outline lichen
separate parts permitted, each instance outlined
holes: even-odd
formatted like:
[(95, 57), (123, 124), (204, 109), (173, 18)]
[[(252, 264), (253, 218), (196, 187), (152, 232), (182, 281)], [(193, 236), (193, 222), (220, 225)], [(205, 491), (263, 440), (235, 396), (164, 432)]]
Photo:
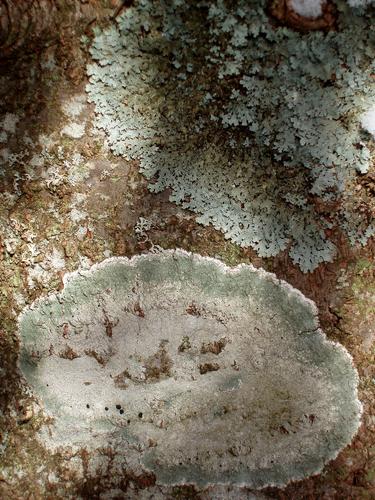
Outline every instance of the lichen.
[(123, 457), (128, 468), (140, 466), (155, 474), (158, 484), (206, 484), (229, 483), (259, 488), (269, 485), (282, 485), (320, 471), (351, 440), (359, 425), (361, 408), (357, 398), (357, 374), (345, 349), (327, 340), (319, 328), (316, 307), (299, 292), (270, 274), (246, 265), (228, 269), (219, 261), (179, 251), (139, 256), (132, 259), (112, 258), (88, 270), (65, 276), (63, 292), (39, 300), (23, 312), (18, 323), (21, 340), (20, 368), (29, 385), (54, 421), (40, 437), (47, 448), (82, 447), (93, 452), (101, 446), (112, 447), (115, 455)]
[[(266, 15), (265, 1), (237, 1), (229, 5), (220, 0), (213, 4), (172, 1), (159, 3), (144, 0), (125, 10), (117, 20), (117, 24), (103, 30), (97, 29), (90, 51), (93, 61), (88, 67), (89, 82), (87, 89), (89, 100), (96, 104), (97, 128), (105, 130), (112, 151), (127, 158), (139, 159), (141, 172), (151, 181), (149, 187), (154, 193), (171, 188), (171, 200), (199, 214), (198, 222), (212, 225), (237, 244), (254, 248), (262, 256), (273, 256), (287, 248), (293, 261), (305, 272), (314, 270), (321, 262), (333, 260), (336, 250), (328, 235), (336, 226), (351, 234), (351, 241), (365, 243), (372, 233), (365, 218), (361, 219), (347, 207), (357, 175), (367, 172), (371, 164), (369, 137), (361, 131), (361, 115), (372, 105), (375, 95), (373, 80), (375, 33), (370, 10), (364, 14), (339, 1), (338, 30), (324, 34), (319, 31), (303, 34), (284, 27), (274, 27)], [(324, 214), (317, 212), (315, 202), (321, 200), (339, 207)]]
[(348, 4), (352, 7), (357, 7), (361, 8), (366, 7), (374, 3), (374, 0), (348, 0)]
[(291, 6), (296, 13), (304, 17), (316, 18), (322, 15), (322, 6), (325, 2), (325, 0), (291, 0), (290, 3)]
[(361, 123), (362, 127), (374, 137), (375, 137), (375, 105), (374, 105), (363, 114), (361, 118)]

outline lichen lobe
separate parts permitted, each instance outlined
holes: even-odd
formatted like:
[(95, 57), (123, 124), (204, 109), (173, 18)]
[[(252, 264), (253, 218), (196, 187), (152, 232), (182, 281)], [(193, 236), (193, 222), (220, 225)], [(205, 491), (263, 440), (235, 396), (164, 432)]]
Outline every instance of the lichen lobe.
[[(84, 272), (66, 276), (64, 291), (36, 303), (21, 315), (19, 325), (22, 346), (19, 366), (28, 383), (55, 420), (50, 429), (51, 437), (43, 433), (41, 438), (48, 447), (82, 446), (94, 451), (104, 443), (156, 475), (157, 482), (164, 484), (193, 483), (199, 485), (222, 483), (244, 484), (256, 488), (272, 485), (282, 485), (320, 471), (351, 440), (359, 425), (360, 405), (357, 399), (357, 375), (348, 354), (342, 347), (327, 341), (317, 324), (315, 306), (298, 292), (268, 273), (244, 265), (233, 269), (227, 268), (219, 261), (178, 251), (140, 256), (132, 259), (112, 258)], [(134, 315), (134, 303), (142, 307), (143, 315)], [(105, 331), (109, 320), (113, 326), (111, 337)], [(201, 314), (191, 314), (192, 303)]]

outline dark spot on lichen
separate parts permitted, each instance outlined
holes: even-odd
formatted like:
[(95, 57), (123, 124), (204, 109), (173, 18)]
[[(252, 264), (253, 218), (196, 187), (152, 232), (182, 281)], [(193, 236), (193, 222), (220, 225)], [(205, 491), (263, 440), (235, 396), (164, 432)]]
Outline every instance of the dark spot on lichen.
[(60, 358), (72, 360), (81, 357), (69, 346), (67, 346), (64, 351), (60, 352), (59, 355)]
[(67, 338), (69, 334), (69, 327), (68, 323), (64, 323), (63, 325), (62, 332), (62, 336), (65, 338)]
[(197, 317), (201, 315), (201, 311), (199, 307), (193, 302), (187, 307), (186, 312), (189, 314), (193, 316), (197, 316)]
[(139, 302), (136, 302), (133, 309), (135, 314), (139, 317), (144, 318), (145, 316), (144, 309), (143, 311), (142, 307), (141, 307)]
[(140, 489), (144, 489), (155, 485), (156, 481), (156, 476), (152, 473), (145, 473), (140, 476), (137, 476), (134, 480), (134, 481)]
[(208, 353), (212, 353), (216, 355), (220, 354), (226, 345), (228, 341), (224, 338), (223, 338), (218, 341), (216, 341), (208, 343), (203, 343), (201, 347), (201, 353), (204, 354)]
[(218, 371), (220, 367), (217, 363), (203, 363), (205, 364), (201, 364), (199, 367), (200, 374), (205, 374), (209, 372)]
[(148, 358), (145, 363), (145, 374), (146, 380), (158, 380), (164, 377), (170, 377), (173, 363), (168, 353), (163, 345), (161, 345), (158, 351), (153, 355)]
[[(105, 322), (105, 327), (106, 335), (111, 338), (112, 336), (113, 331), (113, 326), (112, 322), (108, 321)], [(107, 318), (106, 319), (107, 321)]]
[(194, 485), (185, 485), (181, 486), (177, 486), (173, 487), (172, 494), (172, 498), (174, 498), (178, 500), (190, 500), (198, 498), (198, 494), (196, 489)]
[(127, 380), (131, 380), (131, 376), (129, 372), (126, 370), (124, 370), (113, 378), (115, 386), (120, 389), (127, 389), (129, 386)]
[(85, 350), (85, 354), (90, 357), (93, 357), (100, 365), (105, 366), (107, 361), (105, 358), (94, 350)]
[(188, 336), (184, 336), (182, 339), (182, 341), (178, 348), (179, 353), (180, 352), (183, 352), (190, 349), (191, 347), (191, 345), (190, 340)]

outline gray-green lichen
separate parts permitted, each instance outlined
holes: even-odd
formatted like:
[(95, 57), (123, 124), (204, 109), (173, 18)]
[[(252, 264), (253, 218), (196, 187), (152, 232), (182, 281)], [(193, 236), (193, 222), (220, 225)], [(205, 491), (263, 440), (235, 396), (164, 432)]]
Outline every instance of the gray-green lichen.
[[(140, 160), (141, 170), (150, 181), (150, 189), (155, 192), (171, 188), (170, 199), (199, 214), (198, 222), (212, 225), (240, 246), (251, 246), (262, 256), (272, 256), (287, 248), (293, 261), (305, 272), (313, 270), (320, 262), (333, 260), (336, 248), (327, 235), (332, 228), (341, 227), (354, 243), (365, 243), (374, 232), (375, 225), (348, 207), (346, 201), (354, 196), (352, 186), (356, 176), (367, 172), (371, 163), (369, 144), (370, 138), (360, 127), (360, 116), (374, 103), (375, 93), (373, 79), (375, 55), (375, 32), (371, 9), (361, 15), (338, 0), (339, 18), (337, 32), (300, 34), (284, 27), (274, 27), (265, 13), (266, 0), (239, 0), (235, 2), (183, 2), (178, 0), (162, 2), (141, 0), (119, 17), (116, 25), (102, 31), (98, 29), (90, 51), (94, 62), (88, 66), (89, 83), (87, 89), (89, 100), (95, 103), (98, 127), (106, 131), (113, 153)], [(317, 198), (338, 208), (315, 212)]]
[(267, 272), (245, 265), (229, 269), (219, 261), (180, 251), (168, 251), (132, 258), (111, 258), (89, 270), (66, 275), (62, 292), (38, 301), (24, 311), (19, 320), (21, 343), (20, 368), (29, 385), (53, 420), (47, 432), (41, 434), (42, 441), (49, 447), (84, 447), (93, 451), (102, 446), (111, 447), (127, 469), (141, 468), (154, 472), (159, 485), (193, 483), (199, 485), (229, 483), (259, 488), (269, 485), (282, 485), (318, 472), (350, 442), (359, 425), (361, 406), (357, 398), (357, 375), (349, 355), (343, 347), (327, 340), (319, 328), (316, 307), (298, 291)]

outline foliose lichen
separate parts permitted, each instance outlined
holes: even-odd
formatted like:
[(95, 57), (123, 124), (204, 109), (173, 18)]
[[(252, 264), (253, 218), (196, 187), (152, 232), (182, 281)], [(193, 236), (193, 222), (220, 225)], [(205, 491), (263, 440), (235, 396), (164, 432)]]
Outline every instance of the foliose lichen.
[(154, 473), (158, 484), (189, 484), (204, 485), (222, 483), (260, 488), (269, 485), (282, 485), (318, 472), (350, 442), (359, 425), (361, 406), (357, 398), (357, 373), (347, 352), (343, 347), (328, 340), (319, 328), (316, 307), (298, 291), (270, 274), (246, 265), (228, 268), (219, 261), (180, 251), (138, 256), (132, 259), (112, 258), (88, 270), (65, 276), (63, 291), (38, 301), (24, 311), (19, 320), (21, 343), (20, 366), (23, 376), (54, 421), (40, 439), (49, 447), (82, 447), (92, 452), (101, 447), (111, 447), (124, 464), (124, 470), (145, 469)]
[[(239, 0), (229, 4), (222, 0), (212, 3), (172, 0), (161, 3), (143, 0), (126, 10), (117, 20), (117, 24), (103, 30), (97, 29), (90, 51), (94, 62), (88, 66), (89, 83), (87, 89), (89, 100), (96, 105), (97, 127), (106, 131), (110, 147), (115, 154), (140, 161), (141, 172), (150, 180), (149, 190), (156, 192), (171, 188), (171, 200), (199, 214), (198, 222), (212, 225), (237, 244), (254, 248), (262, 256), (273, 256), (287, 248), (293, 261), (305, 272), (315, 269), (320, 263), (334, 259), (336, 248), (327, 235), (332, 228), (339, 227), (348, 233), (358, 235), (351, 240), (363, 243), (375, 232), (375, 225), (364, 218), (354, 217), (346, 201), (353, 196), (353, 185), (357, 176), (367, 172), (371, 164), (370, 137), (360, 126), (361, 116), (374, 102), (375, 27), (371, 20), (373, 8), (365, 12), (351, 9), (345, 2), (338, 1), (338, 30), (325, 33), (319, 31), (303, 34), (273, 24), (267, 17), (265, 0)], [(319, 199), (338, 207), (323, 214), (316, 211), (316, 203)]]

